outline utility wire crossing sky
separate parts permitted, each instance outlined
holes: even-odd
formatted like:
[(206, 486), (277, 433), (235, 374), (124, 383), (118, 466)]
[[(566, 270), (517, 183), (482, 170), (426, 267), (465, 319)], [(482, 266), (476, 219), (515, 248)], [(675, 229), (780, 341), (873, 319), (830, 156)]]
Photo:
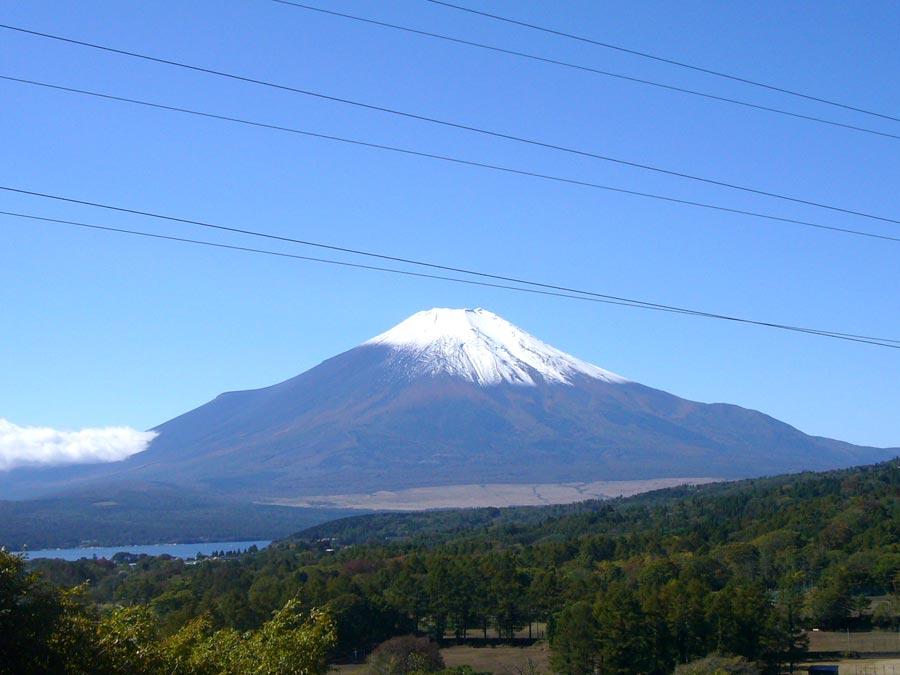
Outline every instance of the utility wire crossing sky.
[(511, 173), (527, 177), (566, 183), (582, 187), (593, 188), (641, 197), (656, 199), (673, 203), (716, 210), (722, 212), (748, 216), (846, 234), (900, 243), (900, 238), (872, 232), (777, 216), (776, 215), (726, 207), (721, 205), (692, 201), (658, 194), (641, 192), (569, 178), (479, 162), (407, 148), (371, 143), (365, 141), (317, 133), (307, 130), (281, 126), (157, 103), (18, 78), (0, 75), (1, 80), (31, 85), (110, 100), (144, 106), (172, 112), (176, 112), (263, 128), (270, 130), (292, 133), (382, 150), (449, 162), (472, 167)]
[[(569, 352), (648, 384), (701, 400), (726, 400), (770, 412), (812, 433), (896, 446), (897, 370), (888, 351), (841, 347), (900, 347), (896, 248), (900, 237), (896, 181), (899, 95), (891, 88), (897, 9), (878, 2), (852, 8), (817, 6), (811, 16), (789, 7), (665, 6), (523, 3), (507, 11), (488, 1), (459, 4), (437, 0), (379, 5), (350, 0), (144, 7), (140, 16), (118, 3), (93, 0), (82, 6), (11, 6), (2, 10), (4, 90), (17, 104), (3, 107), (5, 145), (15, 161), (1, 178), (7, 245), (0, 254), (0, 300), (19, 324), (5, 335), (3, 371), (20, 384), (15, 396), (0, 396), (0, 415), (22, 425), (151, 426), (225, 390), (257, 386), (290, 376), (422, 308), (484, 305)], [(358, 268), (447, 284), (360, 282), (327, 269)], [(730, 331), (739, 322), (831, 339), (767, 338), (776, 331)], [(538, 304), (527, 297), (593, 300), (611, 308), (584, 313), (573, 303)], [(203, 248), (249, 253), (223, 268)], [(323, 264), (287, 274), (275, 256)], [(290, 250), (297, 244), (332, 250), (335, 258), (308, 257)], [(217, 229), (215, 240), (184, 236), (185, 225)], [(283, 244), (270, 250), (243, 245), (247, 235)], [(356, 262), (355, 255), (392, 261), (390, 268)], [(717, 320), (672, 322), (666, 314)], [(134, 220), (157, 217), (152, 230)], [(85, 229), (121, 237), (74, 234)], [(14, 228), (14, 221), (48, 224)]]
[(145, 60), (257, 85), (276, 89), (416, 120), (536, 146), (676, 177), (781, 200), (894, 224), (900, 224), (900, 219), (834, 205), (684, 172), (556, 144), (411, 112), (342, 97), (280, 83), (255, 78), (108, 46), (8, 25), (0, 24), (1, 28), (139, 59)]
[[(677, 66), (755, 86), (841, 108), (900, 122), (900, 117), (892, 116), (820, 97), (719, 71), (636, 50), (549, 28), (491, 13), (482, 11), (441, 0), (424, 0), (434, 4), (541, 31), (602, 47), (619, 51), (668, 64)], [(273, 0), (278, 3), (286, 0)]]
[(885, 137), (893, 139), (900, 139), (900, 135), (782, 109), (717, 95), (591, 67), (504, 48), (413, 28), (322, 8), (288, 0), (271, 0), (279, 4), (382, 27), (446, 41), (454, 43), (573, 69), (676, 92), (700, 97), (715, 101), (728, 103), (762, 111)]
[[(402, 258), (390, 255), (345, 248), (317, 242), (299, 240), (241, 228), (230, 227), (177, 217), (145, 212), (103, 204), (90, 204), (97, 207), (132, 213), (204, 227), (361, 255), (411, 264), (563, 291), (559, 293), (439, 276), (310, 257), (184, 238), (43, 217), (35, 215), (0, 211), (0, 215), (49, 222), (99, 230), (161, 239), (183, 243), (198, 244), (246, 252), (279, 256), (309, 261), (399, 274), (527, 292), (572, 299), (592, 301), (658, 311), (662, 311), (778, 329), (896, 349), (900, 349), (900, 340), (845, 333), (807, 327), (786, 325), (639, 300), (522, 279), (423, 261)], [(84, 204), (88, 203), (81, 200), (72, 200)], [(0, 186), (4, 190), (10, 189)]]

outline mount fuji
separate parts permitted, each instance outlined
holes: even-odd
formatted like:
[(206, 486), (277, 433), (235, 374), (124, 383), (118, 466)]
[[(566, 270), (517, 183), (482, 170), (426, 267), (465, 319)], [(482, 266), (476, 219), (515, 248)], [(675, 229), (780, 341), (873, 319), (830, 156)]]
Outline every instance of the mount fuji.
[(806, 470), (821, 470), (887, 460), (897, 453), (808, 435), (763, 413), (732, 405), (696, 403), (634, 382), (556, 349), (490, 312), (480, 309), (433, 309), (415, 314), (389, 330), (291, 379), (266, 388), (227, 393), (152, 430), (158, 434), (147, 450), (116, 463), (51, 469), (17, 469), (0, 475), (0, 490), (18, 496), (128, 481), (155, 481), (255, 499), (272, 500), (421, 488), (448, 489), (452, 486), (584, 484), (590, 482), (704, 477), (727, 479)]
[(388, 331), (364, 343), (363, 347), (384, 347), (390, 351), (386, 365), (400, 379), (411, 381), (424, 376), (450, 376), (483, 386), (506, 384), (532, 386), (539, 384), (573, 384), (572, 378), (581, 375), (607, 382), (626, 382), (624, 378), (573, 357), (544, 343), (487, 310), (433, 309), (415, 314)]

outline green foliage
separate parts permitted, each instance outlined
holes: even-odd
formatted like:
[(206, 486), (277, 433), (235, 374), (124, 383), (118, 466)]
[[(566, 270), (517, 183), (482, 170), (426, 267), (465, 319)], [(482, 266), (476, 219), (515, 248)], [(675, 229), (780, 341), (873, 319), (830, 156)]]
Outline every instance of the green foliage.
[(252, 673), (262, 675), (315, 675), (327, 672), (326, 655), (335, 640), (334, 624), (326, 613), (314, 612), (308, 616), (299, 611), (297, 601), (290, 601), (257, 630), (241, 633), (230, 628), (214, 630), (207, 616), (192, 621), (167, 639), (160, 639), (158, 620), (146, 606), (140, 606), (118, 609), (99, 623), (97, 643), (100, 659), (94, 672), (148, 674), (177, 673), (237, 675)]
[(849, 579), (841, 569), (826, 577), (811, 593), (809, 599), (809, 611), (811, 619), (816, 626), (833, 629), (845, 627), (850, 617), (853, 601)]
[(770, 613), (766, 629), (766, 639), (765, 650), (769, 664), (776, 669), (786, 665), (789, 672), (793, 672), (795, 664), (802, 659), (808, 648), (809, 640), (802, 626), (803, 616), (803, 575), (799, 573), (787, 574), (780, 580), (775, 592), (774, 604)]
[(0, 670), (1, 674), (40, 673), (159, 675), (173, 673), (237, 675), (247, 673), (263, 675), (316, 675), (327, 672), (326, 655), (336, 642), (335, 624), (325, 612), (301, 612), (298, 601), (288, 602), (256, 630), (240, 633), (231, 628), (214, 629), (208, 615), (189, 622), (171, 636), (164, 639), (159, 618), (150, 605), (140, 604), (115, 609), (100, 618), (80, 601), (80, 590), (66, 591), (49, 584), (37, 574), (27, 572), (22, 559), (0, 550)]
[(97, 646), (101, 659), (98, 669), (110, 673), (133, 673), (137, 675), (148, 675), (166, 670), (167, 655), (160, 640), (157, 618), (147, 606), (137, 605), (116, 610), (101, 620), (97, 628)]
[(47, 583), (40, 575), (27, 571), (23, 560), (0, 549), (0, 673), (13, 675), (25, 673), (87, 672), (92, 659), (92, 638), (93, 616), (81, 601), (81, 588), (66, 591)]
[(563, 609), (555, 619), (550, 640), (552, 649), (551, 664), (556, 672), (574, 675), (592, 675), (596, 672), (598, 644), (598, 628), (592, 607), (589, 602), (581, 601), (569, 605)]
[(212, 640), (215, 653), (228, 655), (221, 671), (238, 675), (242, 673), (310, 675), (327, 672), (326, 655), (336, 639), (335, 626), (327, 614), (314, 612), (307, 618), (300, 612), (297, 601), (290, 601), (258, 630), (238, 636), (228, 629), (215, 633), (212, 637), (222, 634), (224, 639)]
[(597, 653), (601, 672), (611, 675), (649, 673), (655, 672), (660, 662), (664, 662), (665, 655), (654, 654), (653, 629), (647, 614), (643, 612), (635, 593), (624, 583), (616, 583), (599, 595), (593, 610), (597, 628)]
[(900, 596), (896, 593), (892, 593), (877, 603), (874, 609), (872, 619), (874, 625), (892, 630), (897, 631), (900, 626)]
[[(552, 647), (552, 666), (559, 673), (663, 673), (712, 653), (745, 658), (771, 673), (799, 660), (806, 651), (805, 627), (896, 626), (900, 569), (900, 465), (897, 461), (873, 467), (663, 491), (631, 499), (542, 509), (487, 509), (418, 514), (389, 514), (349, 519), (315, 529), (313, 538), (298, 537), (243, 556), (189, 563), (161, 557), (142, 559), (135, 563), (35, 561), (32, 566), (67, 587), (89, 581), (87, 597), (100, 607), (125, 606), (97, 621), (85, 606), (20, 568), (4, 593), (34, 595), (34, 605), (25, 604), (22, 645), (64, 642), (101, 664), (110, 659), (132, 659), (132, 673), (164, 660), (178, 672), (237, 672), (250, 664), (240, 656), (279, 643), (275, 655), (290, 645), (268, 637), (274, 612), (290, 607), (292, 616), (314, 616), (315, 607), (326, 610), (330, 627), (321, 658), (365, 653), (391, 637), (421, 631), (438, 638), (473, 636), (507, 640), (519, 630), (546, 623)], [(367, 529), (367, 545), (337, 545), (330, 537), (361, 537)], [(85, 625), (99, 637), (77, 649)], [(33, 651), (46, 660), (63, 650)]]

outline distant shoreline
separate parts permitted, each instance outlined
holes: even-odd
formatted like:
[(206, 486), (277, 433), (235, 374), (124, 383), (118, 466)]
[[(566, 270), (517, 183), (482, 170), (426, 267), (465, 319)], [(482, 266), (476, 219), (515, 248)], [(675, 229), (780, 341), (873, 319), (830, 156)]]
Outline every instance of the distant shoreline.
[(259, 550), (271, 544), (271, 540), (235, 540), (229, 541), (175, 543), (159, 544), (143, 544), (37, 549), (12, 552), (16, 555), (25, 555), (29, 560), (44, 559), (59, 559), (73, 561), (82, 559), (101, 558), (111, 559), (117, 553), (160, 555), (165, 554), (180, 558), (194, 558), (198, 553), (207, 556), (216, 551), (224, 550), (228, 551), (245, 550), (255, 545)]

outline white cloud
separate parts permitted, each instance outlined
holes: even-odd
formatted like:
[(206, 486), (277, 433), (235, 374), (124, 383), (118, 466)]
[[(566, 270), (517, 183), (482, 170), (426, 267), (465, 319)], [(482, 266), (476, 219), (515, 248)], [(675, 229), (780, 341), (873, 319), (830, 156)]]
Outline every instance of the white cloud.
[(156, 436), (156, 432), (143, 432), (127, 427), (88, 428), (76, 431), (62, 431), (47, 427), (22, 427), (0, 418), (0, 472), (22, 466), (34, 466), (110, 462), (121, 460), (145, 449)]

